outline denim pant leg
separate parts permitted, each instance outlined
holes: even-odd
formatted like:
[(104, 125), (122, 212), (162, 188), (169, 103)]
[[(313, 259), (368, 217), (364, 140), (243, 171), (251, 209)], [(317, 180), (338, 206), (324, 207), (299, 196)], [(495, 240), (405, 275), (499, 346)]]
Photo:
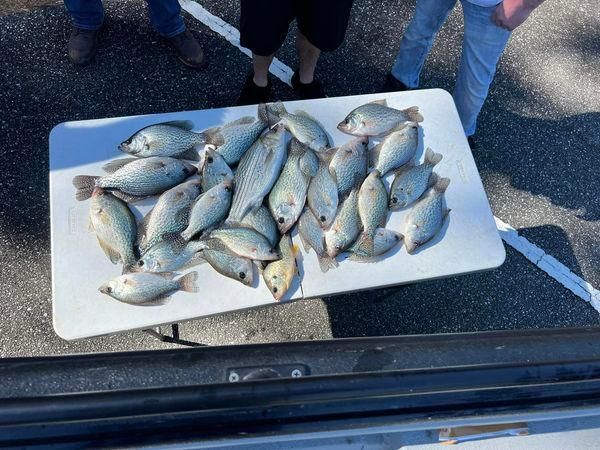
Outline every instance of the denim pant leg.
[(466, 135), (470, 136), (475, 134), (477, 117), (486, 98), (496, 70), (497, 63), (505, 48), (511, 32), (497, 26), (492, 22), (491, 17), (495, 7), (483, 7), (461, 0), (464, 14), (464, 34), (462, 54), (454, 94), (455, 103)]
[(158, 33), (165, 37), (172, 37), (186, 30), (181, 12), (181, 8), (178, 0), (147, 0), (150, 14), (150, 19), (153, 26)]
[(79, 28), (87, 30), (95, 30), (100, 28), (103, 22), (104, 18), (103, 6), (101, 0), (64, 0), (64, 3), (72, 18), (74, 25)]
[(455, 4), (457, 0), (417, 0), (414, 15), (402, 38), (398, 55), (391, 72), (394, 77), (410, 88), (416, 88), (419, 84), (419, 78), (423, 65), (437, 33)]

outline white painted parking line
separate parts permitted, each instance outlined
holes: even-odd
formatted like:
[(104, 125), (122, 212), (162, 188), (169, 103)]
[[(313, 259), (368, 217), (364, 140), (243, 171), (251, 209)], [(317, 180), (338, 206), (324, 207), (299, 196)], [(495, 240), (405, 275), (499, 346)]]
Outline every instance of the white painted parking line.
[[(505, 242), (523, 255), (540, 269), (553, 278), (576, 295), (591, 304), (600, 313), (600, 291), (583, 279), (575, 274), (567, 267), (522, 236), (510, 225), (495, 217), (496, 225), (501, 237)], [(208, 11), (198, 3), (192, 0), (179, 0), (183, 9), (212, 30), (220, 35), (250, 58), (251, 52), (240, 45), (240, 37), (239, 30)], [(273, 75), (290, 86), (293, 70), (275, 57), (269, 70)]]

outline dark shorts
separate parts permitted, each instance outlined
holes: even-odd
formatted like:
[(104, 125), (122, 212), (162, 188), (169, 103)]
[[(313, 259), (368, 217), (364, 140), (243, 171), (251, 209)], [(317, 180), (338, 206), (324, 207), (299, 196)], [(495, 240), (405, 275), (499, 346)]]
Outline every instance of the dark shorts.
[(332, 51), (339, 47), (343, 41), (348, 23), (353, 0), (241, 0), (240, 29), (240, 42), (242, 46), (248, 48), (258, 55), (267, 56), (276, 52), (282, 45), (288, 32), (289, 25), (295, 18), (300, 30), (314, 46), (323, 51)]

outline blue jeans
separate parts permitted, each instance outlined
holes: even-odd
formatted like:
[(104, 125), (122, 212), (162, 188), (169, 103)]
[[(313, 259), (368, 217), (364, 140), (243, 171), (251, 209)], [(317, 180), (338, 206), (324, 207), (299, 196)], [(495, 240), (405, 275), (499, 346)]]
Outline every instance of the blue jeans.
[[(464, 34), (461, 60), (453, 97), (466, 135), (470, 136), (475, 133), (477, 117), (486, 98), (496, 70), (497, 63), (504, 50), (510, 36), (510, 32), (495, 25), (490, 19), (495, 7), (483, 7), (461, 0), (464, 17)], [(403, 36), (397, 58), (392, 70), (393, 76), (412, 89), (418, 87), (420, 73), (435, 36), (456, 3), (456, 0), (417, 0), (415, 13)]]
[[(181, 13), (181, 8), (178, 0), (146, 0), (149, 8), (151, 22), (158, 33), (166, 37), (172, 37), (186, 30), (185, 26)], [(93, 30), (100, 28), (103, 22), (104, 18), (103, 6), (101, 0), (64, 0), (65, 5), (72, 17), (75, 26), (82, 29)]]

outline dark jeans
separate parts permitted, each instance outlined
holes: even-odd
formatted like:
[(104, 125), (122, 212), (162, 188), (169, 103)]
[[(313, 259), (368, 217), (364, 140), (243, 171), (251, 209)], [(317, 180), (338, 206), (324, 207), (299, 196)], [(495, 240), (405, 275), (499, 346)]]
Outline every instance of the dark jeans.
[[(151, 22), (158, 33), (166, 37), (171, 37), (185, 31), (185, 25), (182, 17), (180, 13), (181, 9), (178, 0), (146, 0), (149, 8)], [(65, 5), (72, 17), (75, 26), (82, 29), (93, 30), (100, 28), (103, 22), (104, 16), (103, 6), (101, 0), (64, 0)]]

